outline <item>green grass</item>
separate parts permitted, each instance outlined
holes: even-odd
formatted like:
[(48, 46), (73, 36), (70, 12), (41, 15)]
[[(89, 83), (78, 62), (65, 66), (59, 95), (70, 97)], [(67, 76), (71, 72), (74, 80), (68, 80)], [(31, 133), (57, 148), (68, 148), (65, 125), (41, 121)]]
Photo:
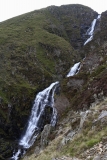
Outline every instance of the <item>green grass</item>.
[[(59, 37), (58, 35), (50, 33), (46, 30), (45, 31), (44, 26), (48, 26), (50, 23), (48, 25), (49, 18), (53, 17), (48, 11), (43, 9), (44, 10), (36, 11), (32, 12), (6, 21), (0, 24), (0, 59), (1, 68), (0, 70), (1, 76), (5, 81), (7, 83), (11, 82), (16, 83), (18, 83), (18, 77), (22, 78), (22, 73), (25, 77), (24, 81), (28, 80), (25, 84), (33, 80), (32, 84), (34, 84), (34, 78), (36, 83), (41, 80), (41, 76), (37, 74), (39, 72), (39, 74), (43, 75), (44, 73), (44, 76), (49, 74), (49, 78), (54, 76), (52, 75), (57, 74), (55, 68), (61, 63), (60, 61), (64, 62), (65, 60), (66, 65), (61, 65), (64, 69), (69, 68), (71, 63), (70, 58), (74, 57), (74, 51), (69, 42), (64, 39), (63, 37)], [(54, 16), (51, 20), (53, 24), (59, 25), (60, 23)], [(54, 52), (55, 50), (59, 50), (60, 52), (60, 60), (59, 58)], [(45, 45), (45, 47), (40, 46), (40, 43)], [(16, 75), (11, 75), (14, 71)], [(37, 81), (36, 79), (36, 73), (37, 75), (38, 76)], [(59, 74), (64, 74), (64, 72), (63, 72)], [(35, 73), (34, 75), (34, 71), (35, 69)], [(51, 48), (52, 50), (49, 49)], [(72, 51), (72, 56), (71, 54)], [(31, 77), (33, 78), (28, 78)]]
[[(79, 17), (82, 19), (76, 18), (81, 15), (78, 12), (80, 8), (80, 5), (76, 5), (78, 9), (72, 9), (76, 7), (69, 8), (69, 11), (65, 9), (57, 7), (42, 9), (38, 11), (34, 11), (11, 19), (4, 22), (0, 23), (0, 95), (3, 100), (4, 109), (0, 109), (0, 114), (5, 122), (5, 126), (12, 126), (14, 122), (21, 131), (24, 125), (23, 119), (26, 120), (32, 106), (32, 103), (37, 93), (50, 85), (53, 81), (58, 80), (62, 80), (62, 78), (66, 76), (70, 67), (71, 67), (75, 60), (79, 60), (81, 56), (78, 51), (75, 51), (71, 45), (71, 37), (80, 38), (80, 31), (78, 27), (74, 28), (73, 22), (79, 27), (84, 21), (83, 16)], [(10, 120), (8, 117), (8, 103), (12, 105), (12, 114)], [(86, 7), (81, 6), (84, 12), (89, 12), (92, 16), (92, 10)], [(93, 19), (94, 13), (90, 20)], [(65, 14), (66, 10), (68, 12)], [(14, 133), (14, 130), (11, 137)], [(12, 133), (12, 129), (10, 133)], [(15, 122), (11, 121), (14, 120)]]
[[(59, 135), (59, 137), (57, 136), (50, 144), (49, 142), (49, 146), (46, 147), (36, 158), (37, 160), (41, 160), (41, 159), (45, 160), (47, 156), (47, 160), (51, 160), (54, 157), (62, 157), (63, 155), (71, 157), (76, 157), (81, 158), (81, 154), (86, 151), (86, 150), (91, 148), (96, 144), (97, 144), (102, 141), (102, 138), (106, 136), (107, 131), (107, 127), (105, 126), (103, 126), (103, 129), (99, 123), (99, 129), (101, 130), (97, 131), (96, 129), (92, 129), (92, 123), (89, 123), (89, 121), (92, 122), (94, 117), (92, 116), (88, 118), (86, 122), (85, 121), (87, 127), (84, 126), (82, 130), (72, 139), (74, 140), (69, 141), (64, 145), (61, 144), (62, 138), (66, 136), (64, 135)], [(30, 155), (31, 150), (27, 155), (29, 159), (30, 160), (36, 159), (35, 158), (34, 150)], [(32, 148), (34, 149), (37, 144), (35, 142), (35, 146)], [(64, 126), (63, 125), (65, 131), (66, 129), (65, 124)], [(25, 159), (27, 158), (22, 158)]]
[[(12, 106), (13, 112), (12, 119), (14, 119), (17, 126), (22, 132), (23, 128), (23, 118), (27, 117), (31, 109), (33, 100), (34, 100), (36, 93), (43, 89), (53, 82), (53, 78), (56, 74), (55, 68), (57, 63), (59, 66), (59, 60), (64, 61), (69, 64), (62, 66), (66, 70), (69, 66), (71, 62), (69, 58), (71, 56), (70, 54), (73, 50), (69, 43), (63, 38), (57, 36), (57, 35), (50, 33), (44, 29), (45, 24), (47, 23), (45, 14), (35, 13), (30, 13), (35, 15), (31, 17), (26, 14), (22, 16), (12, 19), (0, 24), (0, 96), (3, 100), (3, 108), (0, 109), (0, 115), (5, 122), (5, 126), (12, 122), (8, 118), (8, 103), (13, 104)], [(60, 50), (61, 54), (61, 58), (58, 57), (54, 55), (54, 49)], [(49, 50), (49, 48), (41, 48), (40, 43), (47, 45), (52, 48), (52, 51)], [(4, 130), (4, 136), (7, 136), (7, 134)], [(63, 75), (64, 73), (59, 72)], [(12, 134), (10, 133), (9, 137)]]
[[(91, 127), (92, 127), (90, 124), (90, 127), (85, 129), (83, 128), (82, 132), (76, 135), (74, 139), (72, 140), (74, 141), (68, 142), (69, 143), (65, 146), (64, 146), (62, 151), (60, 152), (65, 155), (76, 156), (80, 156), (81, 153), (86, 150), (92, 147), (96, 144), (101, 141), (104, 136), (106, 136), (107, 128), (105, 125), (102, 129), (102, 130), (99, 131), (99, 132), (96, 130), (92, 130)], [(101, 127), (99, 124), (99, 128)]]
[(98, 138), (94, 139), (91, 139), (87, 141), (86, 145), (90, 148), (94, 146), (94, 145), (100, 141), (100, 139)]

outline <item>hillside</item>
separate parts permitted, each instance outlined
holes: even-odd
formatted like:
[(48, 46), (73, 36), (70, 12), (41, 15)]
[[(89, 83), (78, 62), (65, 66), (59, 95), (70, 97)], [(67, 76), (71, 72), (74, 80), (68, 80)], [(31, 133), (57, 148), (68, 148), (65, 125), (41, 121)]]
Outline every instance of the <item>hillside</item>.
[[(106, 103), (107, 105), (107, 99), (103, 97), (103, 101), (101, 103), (101, 99), (88, 110), (86, 111), (77, 112), (72, 110), (70, 110), (66, 117), (65, 115), (62, 120), (58, 123), (56, 130), (52, 131), (49, 135), (47, 134), (48, 137), (43, 138), (43, 136), (41, 133), (41, 143), (38, 145), (37, 141), (35, 144), (22, 159), (25, 160), (35, 160), (33, 159), (39, 160), (43, 159), (44, 160), (98, 160), (96, 159), (102, 160), (106, 160), (107, 152), (106, 145), (107, 147), (107, 138), (106, 134), (107, 130), (106, 124), (107, 126), (107, 108)], [(48, 139), (48, 145), (44, 145), (43, 140), (44, 140), (45, 144)], [(46, 127), (49, 129), (49, 123)]]
[[(58, 110), (60, 119), (55, 130), (50, 132), (50, 135), (47, 131), (47, 139), (43, 139), (43, 134), (45, 135), (43, 131), (40, 138), (41, 139), (41, 143), (36, 142), (32, 149), (28, 151), (28, 154), (22, 159), (27, 160), (25, 159), (31, 160), (35, 159), (40, 160), (40, 159), (53, 160), (63, 160), (61, 159), (68, 160), (106, 160), (107, 156), (107, 148), (106, 150), (107, 142), (107, 138), (106, 134), (107, 128), (106, 126), (107, 122), (107, 104), (106, 100), (107, 94), (107, 87), (106, 83), (107, 75), (107, 69), (106, 71), (107, 65), (106, 63), (107, 59), (107, 48), (106, 33), (107, 35), (106, 25), (107, 21), (105, 20), (106, 12), (101, 14), (101, 18), (97, 25), (95, 29), (94, 38), (91, 42), (79, 50), (81, 54), (87, 53), (85, 58), (81, 64), (81, 68), (78, 74), (72, 77), (67, 78), (63, 80), (61, 87), (61, 93), (56, 99), (55, 106)], [(49, 125), (45, 126), (49, 129)], [(47, 146), (46, 141), (49, 141)], [(44, 140), (46, 145), (42, 142)]]
[[(85, 128), (83, 127), (82, 133), (73, 139), (74, 143), (79, 140), (80, 143), (73, 147), (71, 143), (71, 139), (59, 150), (60, 154), (56, 153), (50, 156), (52, 148), (44, 150), (42, 159), (50, 160), (55, 157), (68, 156), (75, 156), (78, 158), (83, 158), (82, 155), (78, 156), (80, 152), (88, 149), (98, 142), (102, 141), (102, 138), (106, 136), (106, 128), (105, 121), (103, 126), (99, 127), (99, 137), (96, 137), (96, 141), (90, 145), (89, 139), (83, 138), (87, 135), (91, 134), (90, 128), (93, 127), (90, 123), (95, 120), (94, 112), (98, 118), (100, 110), (107, 110), (102, 104), (103, 102), (106, 106), (107, 87), (106, 83), (107, 75), (106, 67), (107, 55), (107, 32), (106, 27), (107, 23), (106, 18), (107, 12), (101, 13), (101, 19), (98, 20), (95, 27), (94, 36), (93, 40), (84, 46), (84, 43), (88, 37), (86, 33), (90, 27), (93, 20), (98, 17), (98, 13), (88, 7), (80, 5), (67, 5), (58, 7), (52, 6), (16, 17), (1, 23), (0, 24), (0, 83), (0, 145), (0, 158), (1, 160), (10, 158), (23, 130), (26, 126), (31, 110), (34, 99), (38, 92), (41, 91), (47, 87), (53, 82), (58, 81), (60, 82), (60, 94), (55, 96), (55, 106), (58, 112), (58, 123), (55, 130), (53, 129), (49, 140), (53, 148), (53, 143), (57, 150), (60, 140), (56, 146), (57, 138), (62, 140), (65, 135), (67, 136), (72, 129), (71, 124), (71, 117), (73, 120), (73, 113), (76, 120), (77, 126), (73, 124), (75, 133), (75, 127), (81, 128), (79, 125), (81, 117), (80, 116), (81, 111), (89, 110), (89, 114), (87, 118)], [(65, 78), (71, 66), (80, 61), (81, 63), (81, 68), (78, 74), (71, 77)], [(34, 145), (27, 153), (27, 158), (33, 160), (36, 154), (30, 156), (39, 145), (40, 147), (40, 135)], [(83, 140), (83, 146), (79, 150), (76, 154), (77, 147), (81, 144), (80, 138)], [(97, 131), (96, 127), (92, 134), (92, 142), (95, 137), (93, 136)], [(98, 105), (98, 109), (90, 108), (93, 104)], [(92, 119), (90, 119), (90, 114), (93, 113)], [(36, 158), (41, 159), (42, 154)], [(86, 141), (87, 146), (84, 145)], [(76, 114), (77, 110), (79, 114)], [(49, 153), (49, 158), (47, 159), (48, 155)]]

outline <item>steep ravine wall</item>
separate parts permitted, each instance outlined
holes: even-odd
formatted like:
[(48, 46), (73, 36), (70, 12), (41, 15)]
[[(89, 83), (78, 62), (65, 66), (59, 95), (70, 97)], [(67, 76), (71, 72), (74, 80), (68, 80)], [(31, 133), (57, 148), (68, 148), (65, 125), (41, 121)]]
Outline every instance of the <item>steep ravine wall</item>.
[[(67, 6), (62, 5), (61, 7), (52, 6), (47, 8), (53, 17), (57, 19), (60, 23), (60, 25), (56, 26), (55, 27), (57, 30), (62, 31), (63, 34), (59, 36), (66, 38), (65, 39), (69, 38), (68, 39), (69, 41), (72, 46), (76, 49), (80, 49), (83, 45), (85, 41), (87, 38), (86, 33), (90, 26), (92, 21), (96, 18), (97, 18), (98, 13), (94, 11), (88, 7), (84, 7), (83, 5), (74, 4), (76, 5), (65, 5)], [(54, 29), (54, 26), (50, 25), (50, 27), (46, 29), (48, 30), (52, 33), (55, 33)], [(50, 20), (51, 25), (52, 24), (52, 20)]]
[[(97, 59), (97, 54), (90, 54), (90, 51), (93, 51), (89, 44), (89, 50), (87, 49), (82, 52), (84, 42), (87, 38), (85, 34), (90, 25), (94, 18), (96, 18), (98, 14), (90, 8), (79, 5), (68, 5), (66, 6), (56, 7), (52, 6), (42, 10), (33, 12), (10, 20), (0, 24), (1, 29), (0, 48), (1, 65), (0, 94), (0, 139), (0, 155), (1, 160), (4, 160), (11, 156), (14, 149), (14, 145), (16, 145), (19, 138), (27, 122), (34, 98), (37, 93), (45, 88), (54, 81), (59, 80), (61, 81), (61, 94), (58, 98), (56, 95), (56, 107), (58, 111), (58, 117), (63, 119), (71, 109), (80, 110), (88, 108), (95, 100), (92, 96), (102, 93), (106, 96), (106, 73), (101, 73), (103, 74), (93, 79), (90, 73), (94, 63), (96, 68), (100, 64), (104, 63), (103, 60), (99, 64), (99, 56)], [(72, 78), (71, 77), (67, 79), (65, 78), (70, 68), (74, 63), (83, 58), (87, 53), (90, 56), (85, 59), (83, 71), (81, 67), (81, 70), (80, 74)], [(55, 135), (54, 133), (51, 138), (54, 139)], [(104, 49), (106, 54), (106, 44)], [(95, 91), (94, 88), (98, 88)], [(79, 50), (81, 47), (81, 52)], [(88, 90), (89, 86), (91, 88)], [(89, 62), (89, 65), (86, 64)], [(92, 45), (96, 48), (96, 46)], [(93, 72), (93, 74), (97, 74)], [(100, 47), (99, 50), (100, 53)]]

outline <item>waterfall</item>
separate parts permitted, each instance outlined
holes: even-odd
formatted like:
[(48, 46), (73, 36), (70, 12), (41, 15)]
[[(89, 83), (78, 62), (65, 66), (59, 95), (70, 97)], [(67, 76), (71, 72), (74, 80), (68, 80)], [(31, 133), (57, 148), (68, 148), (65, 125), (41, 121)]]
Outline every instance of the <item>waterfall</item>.
[(84, 44), (85, 45), (93, 39), (93, 36), (96, 23), (99, 18), (100, 20), (101, 15), (98, 15), (97, 19), (94, 19), (91, 25), (91, 26), (87, 31), (86, 35), (89, 35), (90, 36), (86, 41)]
[(51, 125), (54, 126), (56, 125), (57, 117), (57, 112), (55, 108), (54, 107), (54, 95), (56, 88), (59, 84), (59, 82), (54, 82), (56, 83), (52, 83), (49, 87), (38, 93), (34, 101), (34, 102), (31, 113), (28, 123), (28, 125), (25, 133), (21, 138), (19, 141), (19, 147), (18, 151), (14, 154), (13, 155), (12, 160), (18, 160), (22, 150), (25, 151), (23, 150), (27, 149), (32, 146), (36, 139), (41, 129), (43, 129), (43, 128), (45, 124), (45, 118), (47, 107), (49, 112), (49, 109), (51, 114), (50, 116), (48, 113), (48, 120)]
[(70, 71), (67, 75), (67, 77), (73, 76), (78, 73), (81, 67), (80, 64), (80, 62), (77, 63), (73, 65), (75, 66), (71, 67)]

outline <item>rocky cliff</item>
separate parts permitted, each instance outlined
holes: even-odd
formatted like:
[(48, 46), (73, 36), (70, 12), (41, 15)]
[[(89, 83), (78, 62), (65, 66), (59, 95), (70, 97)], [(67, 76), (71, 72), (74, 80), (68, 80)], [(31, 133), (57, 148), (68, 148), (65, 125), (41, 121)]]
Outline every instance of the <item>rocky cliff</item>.
[[(51, 83), (56, 80), (60, 81), (61, 86), (60, 91), (60, 95), (55, 96), (56, 101), (55, 106), (58, 112), (58, 122), (56, 130), (51, 128), (49, 124), (44, 128), (43, 132), (34, 145), (29, 151), (27, 157), (24, 159), (32, 159), (40, 153), (37, 159), (41, 159), (45, 160), (58, 159), (58, 157), (69, 156), (68, 159), (74, 156), (78, 158), (84, 159), (88, 156), (93, 156), (90, 154), (85, 155), (85, 151), (91, 152), (89, 148), (98, 146), (97, 143), (102, 144), (106, 129), (106, 120), (104, 115), (104, 126), (102, 123), (102, 118), (98, 120), (99, 128), (97, 132), (97, 122), (93, 124), (95, 120), (94, 114), (98, 118), (103, 111), (107, 111), (102, 102), (106, 107), (107, 85), (106, 86), (107, 73), (106, 69), (107, 53), (106, 22), (107, 24), (106, 17), (107, 13), (105, 12), (101, 14), (101, 18), (97, 21), (94, 32), (94, 36), (93, 40), (84, 46), (84, 43), (88, 37), (86, 33), (90, 27), (93, 19), (97, 18), (98, 13), (85, 6), (79, 5), (67, 5), (59, 7), (52, 6), (16, 17), (7, 21), (0, 23), (0, 83), (0, 145), (0, 159), (7, 159), (12, 156), (12, 153), (16, 144), (19, 139), (21, 134), (26, 126), (27, 122), (32, 106), (35, 95), (40, 91), (47, 87)], [(71, 77), (66, 78), (70, 68), (72, 66), (79, 61), (81, 62), (81, 68), (78, 74)], [(51, 155), (54, 149), (54, 144), (60, 155), (55, 151), (54, 155)], [(99, 137), (94, 138), (94, 134), (99, 131)], [(49, 146), (46, 150), (42, 150), (49, 144)], [(76, 152), (78, 145), (79, 147), (78, 152)], [(80, 144), (75, 144), (76, 140)], [(46, 139), (43, 140), (45, 133)], [(90, 138), (91, 133), (92, 131), (92, 138)], [(72, 139), (73, 141), (74, 147), (72, 145)], [(35, 152), (32, 156), (28, 156)], [(97, 105), (98, 105), (98, 109), (96, 109)], [(83, 138), (87, 136), (87, 139)]]

